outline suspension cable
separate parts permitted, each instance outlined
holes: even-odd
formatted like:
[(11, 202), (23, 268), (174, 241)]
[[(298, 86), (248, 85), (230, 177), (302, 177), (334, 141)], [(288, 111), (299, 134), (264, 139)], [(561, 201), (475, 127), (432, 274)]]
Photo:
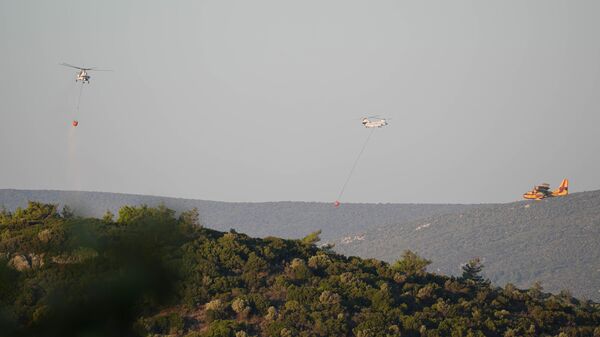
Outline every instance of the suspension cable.
[(336, 201), (336, 205), (339, 205), (339, 201), (343, 195), (348, 184), (355, 170), (360, 159), (368, 144), (371, 137), (375, 130), (376, 129), (372, 128), (359, 153), (357, 157), (354, 162), (349, 174), (346, 179), (338, 196), (338, 200)]

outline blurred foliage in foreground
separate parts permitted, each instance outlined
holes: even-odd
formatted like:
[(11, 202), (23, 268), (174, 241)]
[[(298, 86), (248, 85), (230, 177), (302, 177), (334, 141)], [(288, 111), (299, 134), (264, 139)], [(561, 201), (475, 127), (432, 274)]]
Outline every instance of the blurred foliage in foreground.
[(429, 262), (410, 251), (399, 252), (400, 259), (392, 265), (376, 260), (336, 255), (328, 247), (317, 248), (318, 233), (313, 233), (301, 240), (285, 240), (277, 238), (254, 239), (234, 231), (223, 233), (200, 227), (198, 211), (192, 210), (179, 215), (164, 207), (123, 207), (117, 217), (108, 213), (101, 219), (77, 218), (69, 208), (58, 211), (57, 206), (31, 202), (27, 208), (0, 212), (0, 334), (4, 336), (138, 336), (151, 335), (244, 337), (249, 336), (505, 336), (600, 336), (600, 309), (596, 303), (579, 301), (566, 292), (557, 295), (545, 294), (540, 284), (524, 291), (508, 284), (503, 288), (494, 288), (479, 275), (482, 265), (477, 259), (468, 262), (460, 279), (425, 272)]

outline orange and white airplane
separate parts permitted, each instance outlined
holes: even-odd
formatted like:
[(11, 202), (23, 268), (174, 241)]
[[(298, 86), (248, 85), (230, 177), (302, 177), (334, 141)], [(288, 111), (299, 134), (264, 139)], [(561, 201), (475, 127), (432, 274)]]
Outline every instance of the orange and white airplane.
[(563, 180), (558, 188), (552, 191), (550, 189), (550, 185), (546, 183), (536, 186), (530, 191), (523, 194), (524, 199), (539, 200), (551, 197), (559, 197), (568, 195), (568, 179), (563, 179)]

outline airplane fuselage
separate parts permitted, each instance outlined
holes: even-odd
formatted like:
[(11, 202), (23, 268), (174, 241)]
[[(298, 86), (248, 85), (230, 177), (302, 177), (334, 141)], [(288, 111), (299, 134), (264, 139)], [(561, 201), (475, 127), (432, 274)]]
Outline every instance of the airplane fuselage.
[(569, 183), (568, 179), (563, 179), (563, 180), (558, 188), (554, 190), (550, 190), (548, 184), (538, 186), (534, 186), (532, 190), (523, 194), (523, 199), (536, 200), (541, 200), (546, 198), (567, 196), (569, 193), (569, 189), (568, 185)]

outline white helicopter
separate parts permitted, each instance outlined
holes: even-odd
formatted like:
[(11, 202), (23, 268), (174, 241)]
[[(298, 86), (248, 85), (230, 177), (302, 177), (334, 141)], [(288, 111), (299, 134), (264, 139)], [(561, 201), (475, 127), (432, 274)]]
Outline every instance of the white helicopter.
[(365, 127), (366, 128), (380, 128), (388, 125), (387, 121), (385, 118), (381, 118), (377, 116), (372, 116), (368, 117), (363, 117), (362, 119), (362, 123)]
[(85, 68), (68, 64), (66, 63), (61, 63), (60, 65), (77, 69), (79, 69), (79, 71), (77, 75), (75, 80), (76, 82), (80, 81), (83, 83), (88, 83), (89, 85), (89, 81), (91, 77), (87, 72), (90, 71), (111, 71), (111, 70), (92, 68)]

